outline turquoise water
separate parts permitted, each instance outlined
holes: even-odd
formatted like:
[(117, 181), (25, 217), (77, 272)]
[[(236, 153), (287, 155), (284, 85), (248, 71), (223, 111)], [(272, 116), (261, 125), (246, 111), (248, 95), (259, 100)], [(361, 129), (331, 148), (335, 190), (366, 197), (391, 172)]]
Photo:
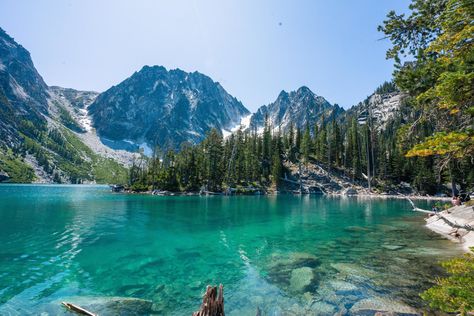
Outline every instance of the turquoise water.
[[(0, 193), (0, 314), (20, 315), (41, 312), (55, 314), (61, 312), (58, 301), (73, 297), (135, 297), (153, 302), (152, 311), (157, 314), (188, 315), (199, 307), (206, 284), (224, 284), (227, 315), (254, 315), (258, 306), (264, 315), (309, 314), (332, 314), (337, 311), (347, 314), (356, 303), (368, 298), (386, 298), (419, 308), (421, 303), (417, 293), (431, 285), (429, 280), (439, 273), (437, 261), (461, 252), (460, 247), (423, 228), (423, 214), (411, 212), (409, 204), (403, 200), (387, 200), (348, 198), (329, 198), (317, 196), (161, 197), (156, 196), (113, 194), (105, 186), (1, 185)], [(416, 202), (421, 207), (428, 207), (427, 202)]]

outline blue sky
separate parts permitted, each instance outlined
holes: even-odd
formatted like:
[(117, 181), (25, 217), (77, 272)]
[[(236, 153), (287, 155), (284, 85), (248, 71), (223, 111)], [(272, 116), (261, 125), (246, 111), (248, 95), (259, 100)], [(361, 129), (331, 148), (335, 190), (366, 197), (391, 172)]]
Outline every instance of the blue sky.
[(0, 26), (29, 51), (38, 70), (48, 84), (100, 92), (120, 82), (145, 65), (162, 65), (169, 69), (180, 68), (186, 71), (199, 71), (220, 82), (228, 92), (239, 99), (252, 111), (275, 100), (281, 90), (294, 90), (303, 84), (332, 103), (338, 103), (346, 108), (362, 100), (384, 81), (391, 78), (392, 62), (385, 60), (385, 52), (389, 44), (376, 29), (389, 10), (406, 11), (409, 0), (294, 0), (290, 1), (250, 0), (173, 0), (168, 1), (150, 0), (123, 1), (113, 0), (45, 0), (41, 1), (1, 0), (0, 5)]

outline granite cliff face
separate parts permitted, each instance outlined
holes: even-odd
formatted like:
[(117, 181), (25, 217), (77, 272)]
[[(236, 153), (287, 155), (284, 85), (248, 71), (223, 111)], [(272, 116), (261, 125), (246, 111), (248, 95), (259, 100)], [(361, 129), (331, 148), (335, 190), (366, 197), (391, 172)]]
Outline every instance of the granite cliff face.
[(246, 116), (250, 113), (238, 100), (227, 93), (221, 85), (210, 78), (198, 72), (188, 73), (178, 69), (169, 71), (159, 66), (145, 66), (129, 78), (99, 95), (89, 109), (89, 113), (92, 117), (94, 126), (101, 137), (114, 141), (126, 141), (138, 144), (145, 144), (149, 147), (159, 146), (163, 148), (179, 148), (182, 142), (197, 143), (204, 139), (207, 132), (213, 128), (223, 131), (228, 131), (240, 123), (242, 117)]
[(2, 124), (0, 124), (0, 144), (4, 144), (13, 145), (19, 143), (19, 138), (18, 131), (22, 129), (24, 120), (29, 120), (36, 124), (41, 124), (45, 122), (44, 115), (48, 113), (48, 87), (36, 70), (31, 59), (29, 52), (10, 37), (4, 30), (0, 28), (0, 115), (2, 119)]
[(346, 117), (356, 117), (360, 124), (365, 124), (368, 118), (370, 117), (372, 123), (377, 130), (383, 130), (394, 120), (410, 120), (408, 113), (404, 113), (403, 101), (406, 96), (402, 93), (391, 83), (386, 82), (381, 86), (372, 94), (362, 101), (348, 109)]

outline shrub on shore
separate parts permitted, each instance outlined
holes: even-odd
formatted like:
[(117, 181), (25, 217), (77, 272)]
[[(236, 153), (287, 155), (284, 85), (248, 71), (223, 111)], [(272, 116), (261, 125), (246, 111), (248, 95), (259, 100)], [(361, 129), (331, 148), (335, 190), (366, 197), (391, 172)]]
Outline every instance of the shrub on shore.
[(436, 285), (422, 293), (421, 296), (425, 301), (429, 302), (430, 307), (439, 309), (445, 312), (452, 313), (459, 313), (463, 315), (474, 312), (474, 247), (471, 247), (471, 252), (461, 257), (456, 258), (443, 262), (442, 265), (448, 274), (448, 276), (443, 278), (436, 279)]

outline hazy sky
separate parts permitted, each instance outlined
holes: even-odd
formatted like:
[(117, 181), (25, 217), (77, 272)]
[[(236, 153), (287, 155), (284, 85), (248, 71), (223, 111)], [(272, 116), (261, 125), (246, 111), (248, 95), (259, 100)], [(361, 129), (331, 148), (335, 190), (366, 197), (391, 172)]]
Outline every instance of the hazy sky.
[(226, 90), (253, 111), (259, 106), (274, 101), (281, 89), (289, 91), (305, 85), (332, 103), (338, 103), (346, 108), (362, 100), (384, 81), (391, 78), (392, 62), (385, 60), (385, 52), (389, 44), (376, 29), (389, 10), (406, 11), (409, 0), (289, 0), (285, 1), (255, 0), (178, 0), (163, 1), (45, 0), (41, 1), (0, 0), (0, 26), (29, 51), (38, 70), (48, 84), (87, 90), (103, 91), (120, 82), (145, 65), (162, 65), (169, 69), (180, 68), (186, 71), (199, 71), (220, 82)]

